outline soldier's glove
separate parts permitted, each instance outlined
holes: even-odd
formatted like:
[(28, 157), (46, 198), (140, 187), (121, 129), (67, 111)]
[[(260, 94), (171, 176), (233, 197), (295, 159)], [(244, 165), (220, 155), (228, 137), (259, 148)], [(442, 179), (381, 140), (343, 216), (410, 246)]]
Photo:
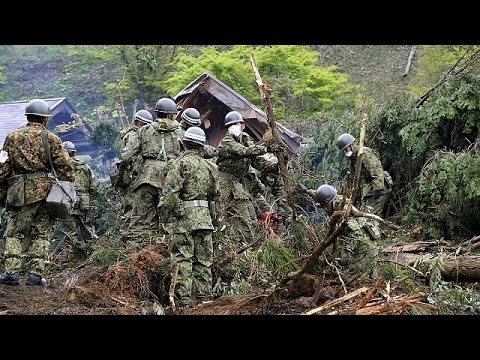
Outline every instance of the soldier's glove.
[(382, 191), (380, 190), (375, 190), (371, 192), (369, 197), (370, 197), (374, 200), (378, 199), (382, 194)]

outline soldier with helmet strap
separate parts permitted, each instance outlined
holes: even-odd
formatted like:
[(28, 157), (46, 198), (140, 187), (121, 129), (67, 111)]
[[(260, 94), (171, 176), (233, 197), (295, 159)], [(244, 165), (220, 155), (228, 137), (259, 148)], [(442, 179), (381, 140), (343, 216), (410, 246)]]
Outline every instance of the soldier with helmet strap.
[(232, 231), (238, 242), (244, 240), (247, 242), (253, 242), (256, 217), (255, 209), (250, 195), (246, 189), (247, 179), (252, 162), (255, 157), (266, 153), (266, 147), (254, 144), (253, 139), (246, 133), (242, 131), (245, 129), (245, 122), (241, 114), (236, 111), (231, 111), (225, 115), (225, 126), (228, 132), (222, 140), (219, 146), (217, 162), (220, 178), (219, 178), (222, 195), (222, 200), (223, 212), (230, 226), (228, 230)]
[[(360, 209), (377, 215), (382, 216), (384, 207), (388, 199), (392, 184), (390, 174), (384, 170), (380, 161), (372, 149), (368, 147), (364, 147), (364, 151), (362, 159), (360, 178), (359, 190), (355, 203)], [(337, 145), (339, 149), (350, 161), (350, 172), (352, 177), (355, 171), (355, 166), (358, 150), (355, 145), (355, 138), (347, 133), (343, 133), (337, 140)]]
[[(188, 306), (193, 298), (200, 302), (209, 300), (212, 295), (212, 276), (213, 250), (212, 235), (214, 227), (212, 223), (217, 217), (215, 204), (218, 200), (220, 195), (217, 166), (211, 162), (202, 158), (201, 150), (205, 143), (206, 139), (204, 131), (198, 127), (189, 127), (183, 135), (183, 144), (186, 151), (179, 159), (173, 161), (166, 177), (163, 195), (159, 204), (160, 213), (162, 222), (167, 224), (168, 233), (173, 235), (171, 239), (173, 264), (178, 266), (178, 273), (175, 291), (175, 297), (180, 306)], [(196, 293), (191, 293), (193, 288)]]
[[(153, 121), (153, 116), (148, 110), (140, 110), (135, 113), (134, 118), (133, 125), (129, 127), (126, 131), (122, 133), (122, 138), (120, 150), (120, 160), (117, 164), (117, 172), (114, 183), (115, 188), (119, 191), (121, 198), (121, 202), (123, 214), (123, 219), (122, 232), (125, 233), (129, 225), (133, 206), (134, 198), (133, 184), (138, 174), (141, 158), (132, 156), (132, 153), (137, 146), (138, 148), (138, 130), (144, 126), (151, 124)], [(124, 159), (131, 159), (128, 162)]]
[(174, 118), (177, 113), (177, 106), (171, 98), (160, 98), (155, 105), (155, 111), (157, 118), (150, 124), (141, 128), (138, 133), (138, 138), (130, 151), (124, 155), (123, 160), (129, 163), (134, 161), (139, 164), (138, 175), (132, 185), (134, 192), (134, 200), (129, 228), (125, 238), (140, 247), (148, 240), (163, 232), (159, 219), (157, 206), (159, 201), (159, 197), (166, 174), (168, 162), (180, 156), (183, 149), (181, 143), (183, 132), (179, 124)]
[[(345, 266), (350, 273), (351, 276), (356, 275), (366, 278), (376, 278), (378, 270), (377, 263), (378, 251), (378, 247), (374, 241), (380, 239), (380, 231), (376, 225), (372, 223), (371, 219), (360, 217), (359, 218), (349, 217), (347, 226), (338, 238), (341, 245), (341, 265)], [(337, 194), (337, 190), (329, 184), (323, 184), (317, 188), (314, 194), (314, 198), (318, 206), (324, 209), (330, 217), (335, 211), (346, 210), (346, 205), (342, 210), (341, 206), (342, 202), (342, 196)], [(357, 210), (353, 206), (352, 209)]]
[[(5, 272), (0, 275), (0, 283), (14, 285), (19, 285), (19, 272), (24, 269), (28, 274), (26, 281), (26, 285), (46, 285), (46, 280), (44, 276), (48, 250), (52, 234), (51, 230), (55, 220), (49, 213), (46, 207), (46, 199), (54, 181), (51, 171), (49, 157), (51, 157), (58, 179), (73, 182), (75, 178), (73, 167), (59, 137), (46, 129), (47, 122), (51, 116), (51, 109), (45, 101), (40, 99), (34, 99), (27, 104), (25, 112), (28, 123), (26, 127), (15, 130), (7, 135), (3, 148), (8, 157), (0, 168), (0, 201), (5, 201), (8, 212), (7, 228), (4, 235), (5, 241)], [(50, 154), (48, 154), (42, 140), (48, 141)]]

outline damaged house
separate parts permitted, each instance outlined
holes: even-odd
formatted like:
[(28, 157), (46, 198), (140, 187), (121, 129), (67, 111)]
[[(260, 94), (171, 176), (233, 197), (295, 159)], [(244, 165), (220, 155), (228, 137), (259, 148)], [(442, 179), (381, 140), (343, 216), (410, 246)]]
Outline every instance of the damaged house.
[[(208, 143), (217, 148), (221, 140), (227, 132), (224, 126), (224, 119), (226, 114), (231, 111), (237, 111), (245, 118), (246, 127), (245, 131), (252, 136), (255, 141), (260, 141), (265, 133), (269, 129), (266, 114), (238, 93), (214, 76), (207, 72), (204, 72), (176, 95), (174, 99), (176, 103), (184, 108), (193, 107), (197, 109), (202, 115), (202, 127), (205, 131)], [(281, 124), (277, 123), (278, 128), (291, 153), (296, 154), (300, 148), (301, 136), (288, 129)]]

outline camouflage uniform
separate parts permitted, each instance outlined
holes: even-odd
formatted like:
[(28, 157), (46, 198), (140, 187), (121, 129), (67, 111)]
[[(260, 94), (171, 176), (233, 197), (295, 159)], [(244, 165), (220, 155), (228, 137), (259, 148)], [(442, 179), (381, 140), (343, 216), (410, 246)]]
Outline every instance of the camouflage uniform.
[(78, 199), (70, 216), (63, 222), (63, 230), (68, 241), (72, 247), (73, 255), (81, 259), (87, 258), (91, 251), (94, 243), (98, 238), (92, 223), (96, 208), (97, 189), (95, 175), (87, 163), (83, 161), (76, 156), (70, 158), (75, 171), (75, 186), (76, 194)]
[(119, 175), (123, 175), (122, 184), (125, 187), (119, 187), (119, 191), (122, 201), (122, 209), (125, 221), (123, 222), (129, 221), (131, 215), (134, 199), (134, 192), (132, 187), (135, 176), (138, 175), (138, 168), (134, 169), (134, 167), (138, 167), (139, 161), (134, 160), (127, 164), (124, 159), (129, 157), (129, 153), (136, 148), (136, 143), (138, 140), (138, 133), (139, 127), (131, 125), (123, 134), (120, 152), (120, 157), (121, 161), (119, 165), (124, 170), (119, 172)]
[[(257, 156), (252, 163), (253, 167), (259, 171), (258, 175), (258, 181), (266, 185), (270, 188), (271, 194), (275, 203), (274, 212), (281, 213), (285, 212), (285, 200), (286, 195), (284, 191), (284, 185), (283, 178), (280, 172), (278, 164), (274, 164), (268, 160), (263, 156)], [(264, 197), (260, 198), (257, 195), (256, 200), (257, 204), (262, 204), (265, 199)], [(269, 205), (266, 211), (270, 211), (270, 205)]]
[(128, 237), (138, 242), (142, 242), (163, 231), (160, 226), (158, 212), (157, 208), (160, 194), (166, 174), (166, 168), (168, 161), (177, 158), (182, 151), (181, 140), (183, 132), (178, 122), (167, 119), (157, 119), (152, 123), (139, 129), (138, 139), (133, 146), (131, 151), (125, 155), (124, 160), (128, 162), (134, 161), (137, 157), (141, 163), (139, 166), (139, 174), (133, 183), (134, 195), (135, 197), (132, 212), (132, 218), (129, 226)]
[[(381, 216), (383, 208), (388, 198), (390, 190), (385, 187), (384, 180), (384, 171), (380, 161), (372, 149), (368, 147), (364, 147), (364, 153), (362, 159), (362, 163), (358, 195), (355, 202), (359, 206), (361, 210)], [(350, 158), (351, 171), (352, 178), (355, 171), (355, 163), (358, 150), (355, 150)], [(372, 196), (373, 191), (378, 194), (378, 197)]]
[(180, 305), (187, 305), (190, 301), (192, 294), (192, 284), (195, 289), (197, 299), (204, 300), (211, 298), (212, 284), (212, 277), (211, 266), (213, 262), (212, 219), (216, 217), (215, 206), (209, 206), (209, 202), (215, 202), (220, 195), (217, 166), (211, 162), (202, 158), (200, 151), (191, 149), (186, 151), (179, 159), (173, 162), (165, 181), (164, 195), (160, 203), (160, 211), (163, 221), (168, 222), (168, 232), (172, 234), (172, 255), (173, 263), (178, 264), (178, 273), (175, 294)]
[(247, 181), (245, 178), (248, 174), (252, 162), (252, 158), (265, 153), (264, 149), (254, 144), (253, 139), (246, 133), (242, 133), (238, 141), (232, 134), (227, 133), (220, 143), (218, 150), (219, 155), (217, 159), (217, 165), (218, 165), (222, 207), (231, 231), (241, 239), (251, 242), (254, 237), (254, 229), (256, 216), (254, 207), (249, 194), (246, 189), (245, 185)]
[[(5, 272), (16, 272), (22, 269), (22, 260), (26, 260), (26, 271), (42, 275), (45, 271), (45, 265), (54, 219), (50, 216), (45, 207), (45, 200), (50, 190), (53, 180), (45, 175), (50, 171), (49, 160), (42, 143), (41, 135), (45, 127), (39, 123), (29, 122), (25, 128), (19, 129), (8, 134), (4, 144), (4, 149), (8, 154), (8, 158), (5, 164), (0, 169), (0, 199), (5, 199), (8, 187), (17, 187), (24, 190), (24, 205), (12, 207), (7, 204), (8, 214), (8, 223), (5, 235)], [(57, 173), (58, 179), (73, 182), (75, 178), (74, 171), (69, 159), (68, 153), (62, 148), (62, 142), (58, 136), (48, 131), (48, 139), (53, 164)], [(23, 175), (23, 180), (11, 176), (13, 175)], [(19, 181), (13, 183), (13, 178)]]
[[(346, 266), (350, 275), (358, 274), (362, 274), (362, 277), (377, 278), (378, 269), (377, 265), (378, 247), (374, 241), (380, 239), (380, 231), (376, 225), (369, 219), (362, 217), (355, 218), (350, 216), (347, 225), (347, 226), (339, 237), (341, 253), (341, 264)], [(334, 206), (333, 211), (346, 210), (346, 203), (343, 209), (341, 208), (342, 200), (342, 196), (338, 195)], [(354, 206), (352, 209), (357, 210)]]

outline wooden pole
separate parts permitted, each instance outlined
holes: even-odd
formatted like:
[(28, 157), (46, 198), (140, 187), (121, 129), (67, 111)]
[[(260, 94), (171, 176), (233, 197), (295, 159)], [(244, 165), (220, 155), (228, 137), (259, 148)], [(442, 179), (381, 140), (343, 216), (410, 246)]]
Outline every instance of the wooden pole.
[(404, 73), (403, 76), (409, 75), (408, 74), (410, 70), (412, 61), (414, 56), (416, 52), (416, 45), (415, 45), (411, 47), (410, 53), (407, 62), (406, 68)]
[[(250, 59), (253, 71), (255, 75), (257, 85), (264, 104), (267, 115), (268, 124), (271, 131), (273, 139), (279, 142), (283, 143), (280, 132), (277, 127), (273, 111), (273, 106), (270, 97), (270, 88), (265, 84), (263, 82), (255, 62), (254, 55), (250, 54)], [(291, 210), (292, 221), (296, 219), (296, 209), (288, 177), (288, 173), (283, 150), (278, 150), (275, 154), (279, 160), (279, 166), (284, 182), (284, 186), (287, 197), (287, 202)]]

